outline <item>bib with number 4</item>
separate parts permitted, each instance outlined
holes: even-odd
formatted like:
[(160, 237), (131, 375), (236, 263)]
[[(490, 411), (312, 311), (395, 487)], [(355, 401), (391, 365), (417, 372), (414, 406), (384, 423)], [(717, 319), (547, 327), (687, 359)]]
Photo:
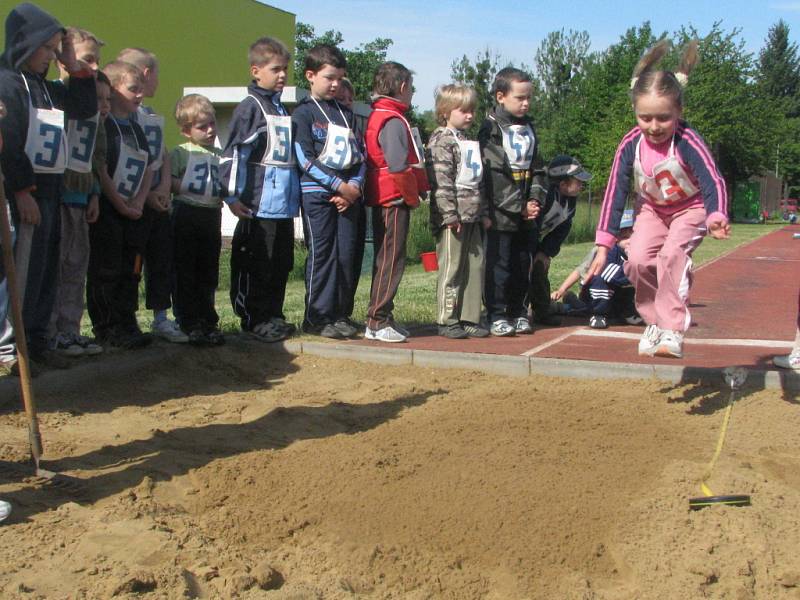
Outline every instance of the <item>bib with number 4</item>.
[(268, 114), (259, 100), (254, 95), (247, 95), (254, 100), (261, 110), (266, 122), (267, 140), (267, 147), (261, 159), (259, 164), (285, 167), (295, 165), (294, 154), (292, 150), (292, 138), (291, 117), (283, 115), (272, 115)]
[(147, 149), (142, 149), (138, 147), (134, 148), (126, 144), (120, 128), (115, 119), (109, 114), (119, 133), (119, 155), (112, 179), (116, 190), (124, 199), (131, 199), (137, 194), (143, 180), (149, 155)]
[[(319, 162), (332, 169), (339, 171), (345, 170), (364, 161), (352, 130), (348, 127), (334, 124), (316, 100), (312, 97), (314, 102), (328, 121), (327, 133), (324, 147), (321, 153), (317, 158)], [(340, 106), (336, 103), (343, 121), (348, 123)]]
[(451, 132), (457, 139), (460, 155), (460, 161), (457, 168), (456, 185), (457, 187), (475, 190), (479, 188), (483, 173), (483, 166), (479, 144), (477, 141), (459, 140), (457, 134), (451, 130)]
[(206, 201), (220, 197), (223, 193), (219, 181), (218, 174), (219, 158), (215, 154), (194, 151), (189, 153), (186, 169), (180, 184), (180, 194)]
[(529, 169), (532, 161), (535, 143), (535, 137), (532, 128), (528, 125), (509, 125), (501, 128), (503, 139), (503, 148), (510, 165), (513, 170), (525, 170)]
[(89, 173), (92, 169), (92, 159), (94, 151), (99, 121), (99, 113), (90, 119), (82, 120), (69, 120), (67, 127), (67, 168), (73, 171), (81, 173)]
[(634, 167), (634, 175), (637, 189), (647, 199), (657, 205), (669, 205), (689, 199), (698, 193), (699, 189), (675, 155), (673, 139), (667, 157), (654, 165), (652, 176), (646, 175), (642, 166), (640, 156), (640, 146), (642, 142), (640, 138), (636, 148)]
[(51, 106), (51, 109), (35, 108), (32, 103), (29, 88), (25, 76), (21, 75), (27, 91), (29, 100), (29, 120), (25, 148), (25, 152), (31, 163), (34, 172), (43, 174), (47, 173), (56, 174), (63, 173), (66, 166), (67, 147), (64, 132), (64, 112)]

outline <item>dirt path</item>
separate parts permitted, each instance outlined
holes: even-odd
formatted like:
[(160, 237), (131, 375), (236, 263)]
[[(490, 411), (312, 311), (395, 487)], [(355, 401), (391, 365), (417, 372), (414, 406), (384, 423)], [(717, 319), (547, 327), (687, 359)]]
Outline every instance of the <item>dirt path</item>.
[[(0, 530), (0, 595), (4, 598), (323, 598), (660, 599), (671, 598), (800, 599), (800, 405), (776, 392), (748, 392), (737, 402), (727, 446), (710, 486), (716, 491), (753, 494), (754, 506), (689, 512), (687, 498), (699, 494), (697, 480), (713, 451), (727, 396), (717, 389), (625, 381), (595, 382), (554, 379), (509, 379), (461, 371), (395, 368), (316, 358), (264, 354), (260, 346), (239, 342), (219, 351), (185, 351), (126, 374), (121, 355), (109, 357), (84, 381), (41, 394), (42, 427), (52, 468), (88, 479), (88, 501), (80, 506), (63, 493), (0, 479), (0, 496), (15, 503), (15, 515)], [(20, 460), (28, 453), (21, 414), (0, 413), (0, 460)]]

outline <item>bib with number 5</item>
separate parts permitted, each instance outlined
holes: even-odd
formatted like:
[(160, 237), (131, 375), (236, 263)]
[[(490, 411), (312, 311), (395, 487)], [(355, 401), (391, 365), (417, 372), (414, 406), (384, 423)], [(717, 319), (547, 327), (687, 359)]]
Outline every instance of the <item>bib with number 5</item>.
[(218, 198), (223, 194), (219, 183), (218, 174), (219, 158), (211, 153), (195, 152), (190, 152), (185, 172), (180, 185), (180, 194), (205, 200), (209, 200), (213, 198)]
[(143, 180), (149, 155), (147, 149), (142, 149), (138, 147), (134, 148), (126, 144), (120, 128), (115, 119), (109, 115), (119, 132), (119, 156), (113, 176), (113, 183), (116, 190), (124, 199), (131, 199), (137, 194)]
[(90, 119), (82, 120), (68, 120), (67, 131), (67, 161), (66, 165), (68, 169), (81, 173), (89, 173), (92, 169), (92, 159), (94, 151), (99, 121), (99, 113)]
[(529, 169), (533, 158), (533, 154), (535, 143), (535, 137), (532, 128), (528, 125), (509, 125), (501, 128), (503, 139), (503, 148), (512, 170), (525, 170)]
[(457, 187), (475, 190), (479, 188), (483, 173), (483, 166), (479, 144), (477, 141), (459, 140), (457, 134), (451, 130), (453, 134), (457, 139), (460, 155), (460, 161), (457, 169), (456, 184)]
[(66, 138), (64, 134), (64, 112), (51, 106), (51, 109), (35, 108), (32, 103), (29, 88), (25, 76), (21, 75), (29, 96), (29, 120), (25, 148), (25, 152), (31, 163), (35, 173), (43, 173), (58, 174), (64, 172), (66, 165)]
[(651, 202), (658, 205), (668, 205), (686, 200), (696, 195), (700, 190), (676, 157), (674, 151), (674, 140), (672, 141), (667, 157), (653, 166), (653, 176), (646, 175), (642, 166), (640, 156), (640, 146), (643, 140), (639, 139), (636, 148), (634, 167), (634, 174), (637, 190), (647, 199)]

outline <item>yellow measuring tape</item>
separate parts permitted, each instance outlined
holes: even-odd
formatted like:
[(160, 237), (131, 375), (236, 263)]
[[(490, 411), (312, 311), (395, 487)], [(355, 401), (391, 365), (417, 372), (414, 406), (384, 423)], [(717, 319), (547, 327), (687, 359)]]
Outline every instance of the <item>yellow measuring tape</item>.
[(714, 454), (706, 469), (701, 481), (700, 487), (704, 495), (708, 497), (715, 495), (707, 485), (707, 482), (710, 477), (722, 450), (728, 427), (730, 420), (735, 394), (733, 388), (730, 394), (728, 403), (726, 408), (720, 433)]

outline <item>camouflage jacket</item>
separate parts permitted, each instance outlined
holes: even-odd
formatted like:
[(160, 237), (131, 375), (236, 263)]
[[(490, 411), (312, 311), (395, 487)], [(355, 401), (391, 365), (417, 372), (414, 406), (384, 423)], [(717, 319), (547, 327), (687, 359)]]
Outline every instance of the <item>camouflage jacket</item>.
[[(435, 234), (444, 227), (458, 222), (465, 223), (477, 222), (489, 213), (480, 188), (474, 190), (456, 186), (457, 173), (461, 158), (458, 140), (467, 140), (463, 132), (439, 126), (430, 136), (426, 151), (426, 165), (428, 172), (428, 179), (431, 184), (431, 195), (430, 220), (432, 229)], [(453, 131), (458, 137), (454, 136)]]

